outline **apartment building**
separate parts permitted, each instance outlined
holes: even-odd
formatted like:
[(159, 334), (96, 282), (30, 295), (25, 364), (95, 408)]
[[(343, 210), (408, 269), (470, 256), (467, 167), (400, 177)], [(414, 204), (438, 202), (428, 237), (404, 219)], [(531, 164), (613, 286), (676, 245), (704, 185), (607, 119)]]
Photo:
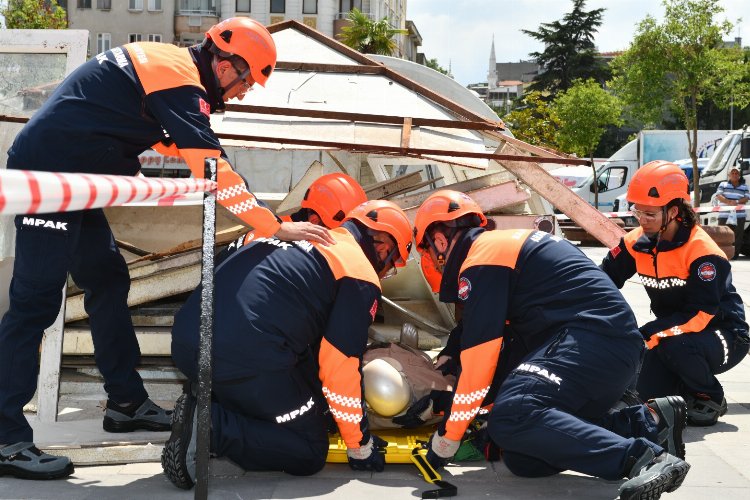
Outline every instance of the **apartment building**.
[(88, 51), (89, 55), (94, 55), (116, 46), (135, 41), (152, 41), (172, 43), (174, 39), (175, 0), (58, 0), (58, 4), (66, 9), (69, 29), (86, 29), (90, 31)]
[[(237, 16), (249, 16), (266, 25), (288, 20), (295, 20), (305, 24), (333, 38), (347, 25), (349, 12), (355, 7), (375, 22), (386, 17), (394, 28), (407, 30), (406, 12), (407, 0), (220, 0), (221, 19)], [(417, 31), (417, 36), (397, 35), (398, 51), (394, 56), (401, 57), (408, 53), (413, 53), (416, 59), (416, 48), (408, 45), (418, 38), (422, 43)]]

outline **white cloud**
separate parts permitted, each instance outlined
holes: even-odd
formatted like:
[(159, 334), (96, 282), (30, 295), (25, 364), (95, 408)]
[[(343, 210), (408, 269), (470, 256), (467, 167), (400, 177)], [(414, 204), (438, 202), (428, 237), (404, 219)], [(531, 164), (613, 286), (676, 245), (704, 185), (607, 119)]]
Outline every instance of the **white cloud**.
[[(522, 29), (536, 31), (541, 23), (558, 20), (572, 9), (572, 1), (565, 0), (407, 0), (407, 18), (413, 21), (423, 38), (422, 50), (428, 58), (436, 58), (441, 66), (448, 68), (449, 64), (456, 80), (462, 84), (486, 81), (489, 62), (490, 44), (494, 33), (497, 62), (510, 62), (529, 59), (528, 53), (543, 50), (543, 46), (530, 37), (522, 33)], [(585, 6), (586, 11), (604, 7), (603, 22), (594, 41), (601, 52), (626, 49), (632, 38), (636, 24), (648, 14), (658, 19), (663, 15), (662, 3), (655, 0), (589, 0)], [(726, 18), (736, 26), (731, 35), (733, 39), (738, 33), (737, 19), (745, 17), (745, 23), (739, 25), (739, 29), (747, 33), (746, 23), (750, 21), (750, 2), (746, 0), (720, 0), (720, 4), (725, 10), (720, 18)], [(745, 35), (743, 45), (750, 45), (750, 35)]]

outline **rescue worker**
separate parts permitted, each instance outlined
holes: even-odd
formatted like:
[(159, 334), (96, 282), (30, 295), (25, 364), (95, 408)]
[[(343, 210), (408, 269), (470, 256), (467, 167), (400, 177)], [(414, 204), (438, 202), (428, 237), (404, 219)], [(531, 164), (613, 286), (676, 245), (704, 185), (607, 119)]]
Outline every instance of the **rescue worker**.
[[(383, 441), (370, 433), (362, 392), (361, 359), (367, 345), (368, 328), (374, 319), (381, 293), (379, 279), (384, 279), (406, 263), (411, 245), (411, 226), (403, 211), (390, 201), (376, 200), (363, 203), (350, 212), (342, 225), (330, 231), (337, 244), (329, 246), (309, 242), (286, 243), (273, 238), (258, 238), (231, 255), (217, 267), (215, 277), (215, 308), (210, 446), (213, 454), (227, 457), (246, 470), (279, 470), (295, 475), (312, 475), (324, 467), (329, 446), (328, 435), (330, 411), (346, 444), (349, 463), (354, 470), (384, 470)], [(171, 435), (161, 456), (165, 475), (179, 488), (190, 489), (195, 482), (196, 397), (193, 391), (196, 385), (200, 316), (200, 288), (193, 293), (176, 316), (172, 334), (172, 356), (176, 365), (193, 384), (177, 401)]]
[[(245, 17), (228, 19), (210, 28), (202, 45), (182, 49), (170, 44), (139, 42), (113, 48), (88, 61), (66, 78), (23, 128), (8, 151), (8, 169), (105, 174), (136, 175), (141, 167), (137, 155), (149, 148), (185, 159), (195, 177), (204, 176), (204, 157), (218, 158), (218, 201), (259, 234), (284, 240), (309, 240), (332, 243), (325, 228), (306, 222), (282, 222), (247, 190), (244, 180), (232, 169), (210, 125), (209, 114), (223, 109), (226, 100), (243, 97), (255, 83), (265, 85), (276, 64), (276, 48), (270, 34), (260, 23)], [(70, 459), (42, 453), (33, 445), (33, 433), (21, 410), (35, 392), (38, 370), (38, 350), (43, 331), (53, 323), (60, 309), (61, 293), (69, 271), (77, 285), (85, 291), (85, 307), (89, 315), (97, 365), (104, 378), (108, 400), (103, 429), (114, 433), (139, 429), (162, 431), (170, 429), (170, 413), (152, 403), (136, 370), (140, 353), (126, 301), (130, 284), (128, 270), (101, 209), (15, 218), (17, 232), (13, 276), (9, 292), (9, 309), (0, 323), (0, 470), (4, 474), (33, 479), (63, 478), (74, 471)]]
[(694, 211), (689, 203), (688, 179), (677, 165), (663, 161), (653, 161), (640, 168), (635, 174), (628, 188), (627, 201), (634, 205), (632, 211), (641, 226), (630, 231), (606, 257), (601, 266), (619, 288), (637, 272), (651, 301), (651, 309), (657, 318), (639, 327), (648, 348), (636, 389), (643, 398), (660, 397), (669, 394), (682, 394), (688, 404), (688, 423), (702, 426), (714, 425), (727, 410), (723, 387), (715, 375), (733, 368), (747, 355), (750, 344), (743, 302), (732, 283), (731, 266), (723, 252), (699, 225)]
[[(302, 201), (300, 210), (288, 216), (281, 217), (282, 220), (298, 222), (308, 222), (331, 229), (339, 226), (350, 211), (368, 199), (363, 189), (355, 179), (348, 175), (338, 172), (323, 175), (315, 180), (306, 191)], [(218, 256), (217, 263), (219, 263), (230, 254), (256, 239), (255, 231), (250, 231), (233, 242)]]
[(416, 243), (426, 266), (432, 266), (433, 287), (439, 287), (440, 301), (458, 304), (462, 312), (461, 327), (453, 330), (449, 343), (455, 351), (442, 353), (458, 363), (458, 377), (451, 407), (430, 440), (426, 458), (436, 469), (453, 458), (469, 425), (484, 404), (494, 403), (487, 419), (487, 433), (502, 451), (504, 462), (512, 473), (528, 477), (548, 476), (568, 469), (610, 480), (629, 478), (620, 488), (620, 499), (653, 498), (679, 487), (690, 467), (683, 458), (684, 401), (680, 397), (663, 398), (647, 404), (609, 411), (634, 379), (644, 346), (631, 310), (615, 286), (585, 255), (565, 240), (538, 230), (484, 230), (487, 220), (476, 203), (464, 193), (445, 190), (431, 194), (419, 208), (415, 218)]

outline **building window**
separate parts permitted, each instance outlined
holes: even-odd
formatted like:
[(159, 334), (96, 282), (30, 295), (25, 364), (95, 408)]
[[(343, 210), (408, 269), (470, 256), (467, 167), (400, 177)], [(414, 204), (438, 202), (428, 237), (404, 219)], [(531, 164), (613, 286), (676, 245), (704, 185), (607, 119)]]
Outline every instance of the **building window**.
[(345, 13), (349, 12), (355, 8), (362, 11), (362, 0), (340, 0), (340, 12)]
[(111, 0), (97, 0), (97, 9), (102, 10), (111, 10)]
[(271, 0), (270, 11), (272, 13), (285, 13), (285, 0)]
[(128, 35), (128, 37), (129, 43), (133, 43), (142, 41), (142, 34), (136, 33), (132, 33)]
[(151, 42), (162, 42), (162, 35), (160, 34), (149, 34), (148, 37), (148, 41)]
[(111, 49), (111, 33), (97, 33), (97, 53), (101, 53)]
[(151, 11), (162, 11), (162, 0), (149, 0), (148, 3), (148, 10)]
[(128, 9), (131, 10), (135, 10), (142, 11), (143, 9), (143, 0), (129, 0), (129, 5)]
[(77, 7), (80, 9), (86, 9), (86, 8), (90, 9), (92, 6), (92, 1), (90, 0), (78, 0), (77, 3)]
[(242, 12), (247, 13), (251, 12), (251, 0), (237, 0), (236, 3), (236, 12)]
[(317, 14), (317, 7), (318, 1), (316, 0), (304, 0), (303, 3), (303, 13), (306, 14)]

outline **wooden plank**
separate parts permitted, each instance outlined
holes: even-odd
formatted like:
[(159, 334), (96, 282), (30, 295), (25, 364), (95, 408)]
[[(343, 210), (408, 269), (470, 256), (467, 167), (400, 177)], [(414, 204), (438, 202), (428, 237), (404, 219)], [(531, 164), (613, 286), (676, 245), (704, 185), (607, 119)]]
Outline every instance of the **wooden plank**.
[(146, 250), (144, 250), (128, 242), (117, 239), (115, 239), (115, 242), (118, 247), (136, 255), (141, 256), (147, 255), (153, 252)]
[(412, 117), (404, 117), (401, 135), (401, 148), (409, 148), (410, 146), (411, 129), (412, 123)]
[[(449, 189), (466, 193), (485, 187), (504, 183), (510, 183), (517, 184), (517, 180), (507, 180), (508, 172), (495, 172), (490, 174), (485, 175), (468, 180), (442, 186), (440, 189)], [(421, 205), (428, 196), (432, 194), (432, 191), (419, 193), (408, 196), (393, 199), (391, 200), (402, 208), (409, 208)]]
[(404, 189), (383, 197), (382, 199), (391, 199), (394, 197), (408, 193), (426, 186), (428, 186), (444, 178), (442, 177), (436, 177), (438, 178), (431, 179), (415, 184)]
[[(202, 243), (202, 239), (194, 239), (180, 244), (167, 250), (161, 252), (153, 253), (143, 256), (127, 263), (130, 265), (144, 261), (155, 260), (181, 253), (195, 250), (201, 248)], [(238, 225), (233, 227), (216, 233), (216, 245), (220, 246), (228, 244), (242, 235), (250, 231), (249, 228), (243, 225)]]
[(66, 287), (63, 287), (62, 294), (61, 308), (55, 321), (44, 333), (41, 351), (37, 391), (37, 416), (41, 422), (56, 422), (59, 394), (60, 370), (63, 340), (64, 320), (66, 309)]
[[(198, 285), (200, 278), (200, 262), (195, 264), (179, 268), (166, 270), (163, 272), (149, 275), (143, 278), (132, 281), (128, 298), (128, 306), (132, 306), (194, 290)], [(79, 320), (89, 317), (83, 306), (83, 293), (69, 298), (66, 302), (65, 321), (70, 322)]]
[(368, 199), (380, 199), (389, 195), (395, 193), (422, 181), (421, 174), (419, 171), (389, 179), (363, 187)]
[[(167, 327), (140, 327), (135, 329), (136, 338), (137, 338), (142, 356), (171, 356), (171, 328)], [(94, 351), (94, 347), (90, 329), (87, 327), (67, 327), (62, 342), (62, 354), (67, 356), (69, 355), (84, 356), (93, 355)]]
[[(483, 212), (491, 212), (522, 203), (529, 199), (530, 195), (526, 190), (520, 188), (518, 184), (514, 182), (510, 182), (475, 190), (468, 193), (480, 207)], [(410, 208), (405, 208), (404, 211), (412, 224), (419, 206), (415, 206)]]
[(289, 192), (276, 209), (276, 214), (281, 216), (290, 215), (299, 209), (302, 201), (307, 190), (313, 182), (321, 176), (323, 172), (323, 164), (316, 160), (310, 166), (302, 177)]
[[(621, 238), (625, 235), (625, 231), (614, 223), (588, 203), (558, 181), (537, 163), (504, 160), (501, 165), (514, 174), (523, 182), (568, 216), (608, 248), (612, 248), (618, 245)], [(496, 153), (518, 154), (522, 152), (507, 142), (497, 149)]]

